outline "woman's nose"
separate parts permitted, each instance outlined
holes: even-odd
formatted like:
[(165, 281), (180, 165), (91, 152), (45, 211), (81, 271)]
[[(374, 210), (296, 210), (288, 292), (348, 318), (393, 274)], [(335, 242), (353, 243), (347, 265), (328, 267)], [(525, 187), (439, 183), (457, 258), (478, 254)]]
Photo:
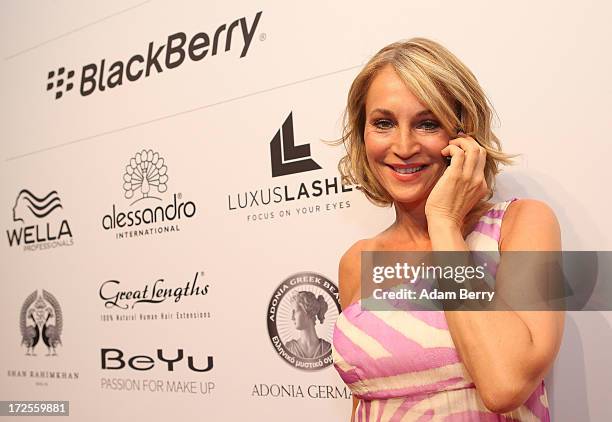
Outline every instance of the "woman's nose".
[(413, 155), (419, 152), (421, 147), (418, 139), (416, 135), (408, 128), (400, 128), (394, 140), (391, 150), (394, 153), (399, 157), (403, 159), (408, 159)]

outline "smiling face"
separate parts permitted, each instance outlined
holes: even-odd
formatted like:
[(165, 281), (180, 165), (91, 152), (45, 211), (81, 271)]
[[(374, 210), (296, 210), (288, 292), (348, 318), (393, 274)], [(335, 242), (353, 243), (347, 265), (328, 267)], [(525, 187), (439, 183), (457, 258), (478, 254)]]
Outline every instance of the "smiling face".
[(365, 122), (364, 135), (366, 155), (370, 168), (379, 182), (387, 191), (396, 203), (414, 203), (426, 200), (430, 192), (446, 168), (446, 159), (439, 152), (447, 146), (450, 138), (434, 116), (408, 88), (389, 64), (377, 72), (372, 81), (367, 93), (365, 104)]

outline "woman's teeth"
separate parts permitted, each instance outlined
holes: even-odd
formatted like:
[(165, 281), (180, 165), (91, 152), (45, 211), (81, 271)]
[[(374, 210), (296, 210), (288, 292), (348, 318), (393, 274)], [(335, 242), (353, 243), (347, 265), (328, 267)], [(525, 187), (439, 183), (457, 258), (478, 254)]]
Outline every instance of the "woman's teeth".
[(394, 170), (395, 171), (402, 174), (407, 174), (414, 173), (423, 169), (426, 166), (419, 166), (421, 167), (407, 168), (393, 168)]

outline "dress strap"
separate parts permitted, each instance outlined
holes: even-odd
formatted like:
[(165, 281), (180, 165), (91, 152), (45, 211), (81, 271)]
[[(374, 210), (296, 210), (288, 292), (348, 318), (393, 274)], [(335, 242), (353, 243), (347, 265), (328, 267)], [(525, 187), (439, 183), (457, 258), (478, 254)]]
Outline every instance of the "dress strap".
[(497, 203), (486, 212), (478, 221), (473, 230), (466, 239), (468, 245), (471, 250), (485, 250), (492, 251), (499, 250), (499, 242), (501, 235), (501, 227), (503, 217), (509, 205), (519, 198), (513, 198), (509, 200)]

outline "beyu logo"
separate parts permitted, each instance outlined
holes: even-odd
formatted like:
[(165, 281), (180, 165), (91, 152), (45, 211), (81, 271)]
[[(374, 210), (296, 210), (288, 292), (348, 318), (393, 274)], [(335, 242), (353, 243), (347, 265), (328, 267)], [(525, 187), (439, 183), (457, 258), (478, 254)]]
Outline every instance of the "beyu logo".
[[(125, 368), (126, 363), (123, 358), (124, 354), (120, 349), (110, 348), (103, 348), (101, 351), (101, 359), (102, 369), (107, 370), (119, 370)], [(127, 365), (132, 369), (142, 371), (150, 370), (154, 367), (156, 362), (154, 358), (146, 355), (135, 355), (127, 360)], [(174, 364), (179, 362), (184, 358), (183, 349), (177, 349), (177, 354), (175, 359), (166, 358), (162, 349), (157, 349), (157, 359), (167, 364), (167, 371), (174, 371)], [(193, 356), (187, 356), (187, 365), (189, 369), (195, 372), (205, 372), (210, 371), (213, 367), (213, 356), (207, 356), (206, 368), (198, 368), (194, 366), (194, 360)], [(111, 361), (116, 362), (111, 365)]]
[[(210, 51), (210, 56), (215, 56), (222, 47), (226, 53), (232, 48), (232, 38), (239, 26), (242, 37), (242, 47), (240, 58), (246, 57), (262, 14), (262, 10), (255, 15), (251, 25), (247, 23), (246, 17), (239, 18), (228, 25), (223, 24), (216, 29), (212, 38), (205, 32), (196, 33), (190, 38), (183, 32), (178, 32), (168, 36), (166, 44), (157, 47), (154, 42), (149, 42), (145, 60), (145, 54), (135, 54), (126, 61), (117, 60), (106, 70), (106, 59), (102, 59), (99, 64), (91, 63), (83, 66), (81, 70), (80, 87), (80, 96), (88, 96), (97, 90), (102, 91), (114, 88), (123, 84), (125, 78), (129, 82), (134, 82), (144, 77), (148, 77), (155, 72), (160, 74), (166, 69), (174, 69), (183, 64), (187, 58), (195, 62), (204, 59)], [(54, 85), (60, 90), (64, 85), (67, 91), (72, 90), (72, 82), (65, 85), (63, 77)], [(56, 75), (53, 69), (48, 74), (47, 92), (51, 90), (54, 86), (51, 80)], [(64, 74), (66, 68), (60, 67), (57, 72), (58, 78)], [(55, 99), (61, 98), (63, 91), (56, 91)], [(69, 70), (67, 80), (75, 74), (74, 70)]]

